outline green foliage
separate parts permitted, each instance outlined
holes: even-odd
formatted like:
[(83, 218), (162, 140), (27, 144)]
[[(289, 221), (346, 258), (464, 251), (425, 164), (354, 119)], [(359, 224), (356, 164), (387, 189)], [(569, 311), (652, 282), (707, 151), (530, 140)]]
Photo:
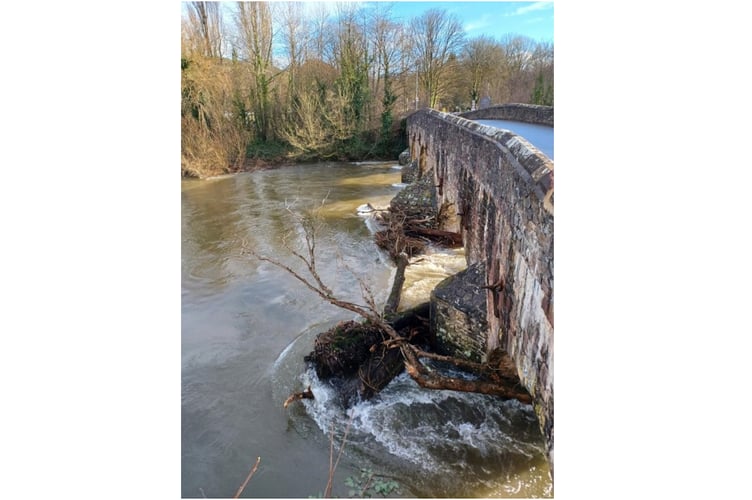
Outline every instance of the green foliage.
[(384, 93), (382, 102), (383, 110), (381, 116), (381, 126), (379, 140), (379, 149), (382, 155), (388, 156), (389, 154), (392, 141), (391, 132), (392, 134), (393, 117), (392, 108), (398, 97), (392, 90), (391, 82), (389, 75), (388, 70), (384, 71)]
[(539, 73), (537, 77), (531, 98), (531, 103), (533, 104), (549, 106), (553, 106), (553, 85), (549, 82), (544, 81), (543, 73)]
[(247, 157), (273, 162), (279, 161), (286, 158), (291, 157), (292, 149), (288, 143), (280, 141), (266, 141), (258, 140), (247, 145)]
[(400, 495), (399, 483), (393, 480), (377, 475), (369, 468), (362, 468), (359, 475), (355, 476), (348, 476), (345, 480), (345, 485), (349, 487), (348, 497), (353, 498), (372, 498), (374, 494), (378, 494), (382, 497), (386, 497), (393, 494)]
[[(362, 48), (358, 47), (357, 40), (351, 35), (342, 41), (340, 64), (340, 74), (336, 82), (337, 88), (345, 103), (345, 119), (353, 125), (356, 132), (362, 131), (370, 98), (368, 87), (368, 67), (366, 63), (367, 56), (361, 53)], [(349, 28), (346, 33), (350, 34)]]

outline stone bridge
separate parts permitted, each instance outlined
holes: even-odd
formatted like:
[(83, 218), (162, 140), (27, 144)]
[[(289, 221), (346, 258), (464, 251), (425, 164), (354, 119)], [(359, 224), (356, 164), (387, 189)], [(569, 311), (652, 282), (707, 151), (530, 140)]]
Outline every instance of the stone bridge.
[[(475, 296), (482, 312), (480, 334), (455, 330), (454, 341), (468, 357), (485, 360), (487, 355), (499, 347), (509, 354), (523, 384), (533, 397), (533, 405), (546, 442), (549, 461), (553, 475), (554, 432), (553, 348), (554, 344), (554, 290), (553, 267), (554, 248), (553, 185), (553, 162), (524, 139), (511, 133), (478, 124), (466, 118), (512, 120), (553, 126), (553, 108), (528, 105), (506, 105), (465, 113), (461, 116), (430, 110), (417, 111), (406, 119), (410, 158), (417, 164), (416, 177), (432, 184), (435, 190), (432, 197), (442, 214), (442, 229), (462, 233), (468, 265), (467, 273), (475, 283), (468, 297)], [(440, 285), (433, 293), (440, 295)]]

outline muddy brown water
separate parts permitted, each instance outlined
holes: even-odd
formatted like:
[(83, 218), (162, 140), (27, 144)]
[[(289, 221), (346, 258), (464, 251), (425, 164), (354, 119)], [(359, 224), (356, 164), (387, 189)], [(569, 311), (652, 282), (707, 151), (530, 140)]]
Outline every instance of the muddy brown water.
[[(300, 262), (283, 250), (283, 241), (298, 242), (302, 235), (290, 214), (323, 204), (317, 238), (319, 272), (335, 293), (347, 300), (363, 302), (357, 277), (368, 283), (380, 305), (386, 298), (394, 268), (373, 243), (374, 222), (356, 211), (361, 204), (386, 205), (399, 189), (400, 173), (395, 162), (378, 163), (322, 163), (287, 167), (208, 180), (182, 180), (181, 453), (181, 495), (188, 498), (233, 497), (258, 457), (262, 458), (257, 472), (244, 489), (242, 497), (314, 497), (324, 493), (329, 472), (330, 436), (338, 447), (347, 433), (344, 450), (333, 481), (333, 496), (348, 497), (363, 469), (375, 474), (369, 486), (388, 479), (400, 486), (388, 496), (427, 497), (521, 497), (552, 496), (552, 487), (540, 434), (531, 408), (515, 402), (502, 403), (489, 396), (422, 390), (404, 374), (393, 381), (379, 396), (345, 411), (336, 404), (334, 393), (303, 362), (317, 333), (354, 315), (323, 302), (284, 271), (242, 253), (248, 246), (293, 266)], [(418, 301), (444, 276), (465, 267), (462, 252), (432, 249), (431, 254), (408, 274), (405, 301)], [(281, 405), (291, 392), (303, 390), (310, 383), (317, 399), (294, 403), (286, 409)]]

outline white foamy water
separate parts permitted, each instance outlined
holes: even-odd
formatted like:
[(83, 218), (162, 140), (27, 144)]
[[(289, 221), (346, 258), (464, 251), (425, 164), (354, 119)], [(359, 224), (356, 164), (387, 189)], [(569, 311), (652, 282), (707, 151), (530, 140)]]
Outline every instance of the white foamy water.
[(463, 270), (467, 267), (464, 249), (442, 249), (435, 247), (429, 247), (424, 255), (417, 256), (411, 259), (405, 271), (405, 282), (400, 303), (399, 310), (405, 310), (418, 305), (429, 300), (431, 291), (444, 279)]
[(385, 455), (391, 456), (395, 467), (412, 469), (415, 474), (433, 478), (446, 477), (461, 471), (466, 480), (475, 480), (497, 490), (502, 487), (497, 479), (499, 468), (512, 461), (539, 461), (544, 452), (531, 407), (512, 401), (503, 402), (494, 397), (476, 394), (421, 389), (404, 371), (372, 400), (359, 402), (347, 411), (341, 406), (335, 390), (329, 384), (318, 379), (313, 369), (309, 368), (300, 378), (304, 386), (311, 385), (316, 400), (303, 400), (307, 412), (322, 432), (328, 434), (333, 431), (336, 442), (346, 441), (367, 457), (384, 460)]

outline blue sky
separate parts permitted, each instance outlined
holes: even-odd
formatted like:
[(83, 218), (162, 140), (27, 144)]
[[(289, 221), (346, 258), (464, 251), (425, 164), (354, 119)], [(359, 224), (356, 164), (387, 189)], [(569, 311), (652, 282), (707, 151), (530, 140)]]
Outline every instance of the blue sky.
[(507, 34), (512, 33), (526, 36), (537, 42), (543, 41), (554, 42), (554, 1), (540, 2), (471, 2), (460, 1), (426, 2), (418, 2), (392, 2), (392, 12), (395, 18), (402, 18), (406, 20), (419, 15), (432, 8), (441, 8), (458, 17), (462, 23), (468, 38), (473, 38), (480, 35), (486, 35), (498, 39)]
[[(397, 20), (406, 22), (433, 8), (439, 8), (457, 16), (462, 23), (467, 37), (472, 38), (482, 35), (489, 36), (497, 40), (510, 33), (526, 36), (537, 42), (554, 42), (554, 0), (521, 2), (499, 1), (458, 1), (401, 1), (355, 2), (366, 6), (377, 3), (391, 5), (392, 16)], [(335, 11), (338, 2), (323, 2), (329, 6), (331, 12)], [(315, 0), (307, 3), (322, 3)]]
[[(400, 1), (354, 2), (366, 5), (378, 3), (391, 5), (391, 11), (395, 20), (406, 22), (433, 8), (439, 8), (457, 16), (462, 24), (467, 38), (472, 38), (482, 35), (489, 36), (498, 40), (508, 34), (524, 35), (537, 42), (554, 42), (554, 0), (521, 2), (511, 1)], [(321, 2), (314, 0), (305, 3), (327, 3), (332, 13), (336, 8), (337, 2)], [(234, 8), (234, 2), (223, 2), (228, 10), (228, 19), (231, 19), (230, 11)]]

